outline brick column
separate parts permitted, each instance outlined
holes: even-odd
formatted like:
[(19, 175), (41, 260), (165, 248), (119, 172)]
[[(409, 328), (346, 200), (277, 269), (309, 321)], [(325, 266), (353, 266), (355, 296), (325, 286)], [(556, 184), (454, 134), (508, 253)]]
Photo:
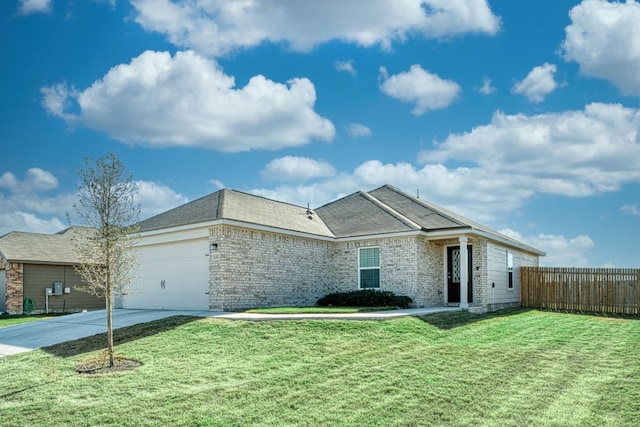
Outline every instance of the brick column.
[(8, 267), (6, 271), (6, 311), (10, 314), (23, 314), (23, 301), (24, 297), (23, 290), (23, 263), (8, 263)]

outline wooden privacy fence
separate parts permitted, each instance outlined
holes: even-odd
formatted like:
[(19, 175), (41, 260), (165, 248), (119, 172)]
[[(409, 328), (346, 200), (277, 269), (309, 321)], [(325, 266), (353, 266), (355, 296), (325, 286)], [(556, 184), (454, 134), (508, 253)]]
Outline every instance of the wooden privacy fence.
[(521, 303), (523, 307), (540, 308), (555, 310), (567, 310), (640, 315), (640, 269), (574, 268), (528, 267), (521, 267)]

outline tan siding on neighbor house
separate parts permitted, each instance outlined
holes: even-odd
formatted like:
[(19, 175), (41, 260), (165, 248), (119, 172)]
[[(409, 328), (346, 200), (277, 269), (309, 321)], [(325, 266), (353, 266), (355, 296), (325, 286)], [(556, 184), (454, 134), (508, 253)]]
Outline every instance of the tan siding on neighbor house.
[(24, 279), (23, 294), (24, 298), (31, 297), (35, 303), (35, 308), (34, 312), (44, 312), (46, 309), (45, 288), (49, 288), (53, 287), (53, 282), (59, 281), (63, 282), (63, 288), (67, 287), (71, 288), (71, 293), (60, 296), (49, 296), (49, 312), (75, 312), (85, 310), (92, 310), (105, 308), (104, 298), (98, 298), (88, 293), (77, 290), (76, 287), (81, 286), (82, 281), (72, 266), (58, 265), (49, 265), (25, 264), (23, 274)]

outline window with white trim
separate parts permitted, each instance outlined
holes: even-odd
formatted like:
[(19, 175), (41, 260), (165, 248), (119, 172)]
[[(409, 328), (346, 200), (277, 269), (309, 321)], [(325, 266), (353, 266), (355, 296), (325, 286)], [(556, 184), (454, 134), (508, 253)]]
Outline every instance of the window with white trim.
[(379, 251), (379, 247), (369, 247), (365, 248), (359, 248), (359, 289), (375, 289), (380, 288), (380, 270)]
[(513, 276), (513, 254), (509, 252), (507, 252), (507, 276), (508, 281), (507, 282), (508, 286), (507, 288), (508, 290), (512, 290), (514, 289)]

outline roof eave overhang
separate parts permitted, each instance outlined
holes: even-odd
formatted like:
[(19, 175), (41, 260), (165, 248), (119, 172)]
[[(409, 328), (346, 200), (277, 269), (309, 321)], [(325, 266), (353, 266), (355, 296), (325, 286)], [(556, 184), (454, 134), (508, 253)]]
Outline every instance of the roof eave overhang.
[(536, 255), (541, 256), (545, 256), (546, 252), (537, 249), (518, 241), (513, 240), (497, 235), (480, 230), (474, 230), (476, 234), (489, 240), (514, 248)]
[(139, 233), (140, 237), (160, 236), (166, 234), (188, 231), (192, 231), (200, 229), (207, 229), (214, 226), (226, 225), (273, 233), (289, 235), (304, 238), (331, 242), (335, 241), (335, 237), (303, 232), (287, 229), (229, 219), (218, 219), (216, 220), (190, 224), (167, 228), (144, 231)]
[(347, 242), (367, 240), (383, 239), (388, 238), (401, 237), (416, 236), (420, 234), (420, 230), (408, 230), (410, 231), (393, 232), (370, 234), (366, 234), (349, 236), (339, 237), (334, 239), (334, 241), (339, 242)]
[(347, 242), (399, 237), (422, 236), (430, 240), (439, 240), (467, 235), (476, 236), (516, 249), (531, 253), (540, 256), (546, 255), (546, 253), (524, 244), (504, 237), (467, 226), (433, 230), (423, 229), (371, 234), (365, 234), (340, 237), (326, 236), (252, 223), (227, 219), (216, 220), (184, 225), (162, 229), (151, 230), (139, 233), (140, 237), (162, 236), (166, 234), (205, 229), (214, 226), (226, 225), (255, 230), (329, 242)]
[(457, 228), (432, 230), (424, 230), (423, 235), (428, 239), (433, 240), (437, 240), (445, 238), (451, 238), (466, 235), (471, 235), (486, 239), (500, 244), (506, 246), (540, 256), (545, 256), (546, 253), (523, 243), (492, 233), (470, 227), (461, 227)]
[(53, 261), (49, 260), (27, 259), (7, 259), (6, 262), (16, 264), (28, 264), (49, 265), (72, 266), (78, 265), (80, 263), (77, 261)]

